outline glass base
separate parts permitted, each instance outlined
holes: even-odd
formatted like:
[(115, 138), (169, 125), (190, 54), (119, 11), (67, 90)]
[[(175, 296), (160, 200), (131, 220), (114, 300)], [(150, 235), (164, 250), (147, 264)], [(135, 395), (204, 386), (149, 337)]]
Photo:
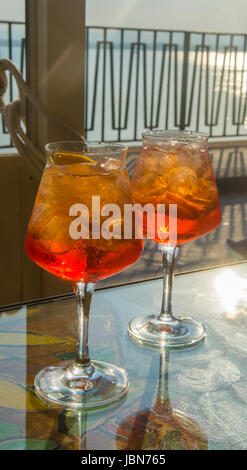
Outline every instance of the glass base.
[(167, 322), (159, 320), (159, 316), (151, 315), (149, 316), (138, 316), (131, 321), (128, 326), (128, 333), (132, 339), (141, 343), (156, 347), (183, 348), (190, 347), (200, 343), (206, 336), (204, 328), (200, 323), (190, 318), (173, 317)]
[[(115, 402), (121, 398), (127, 393), (129, 385), (127, 373), (123, 369), (109, 363), (96, 360), (92, 362), (90, 367), (83, 369), (73, 364), (68, 367), (68, 363), (65, 363), (43, 369), (36, 375), (34, 383), (37, 395), (42, 399), (48, 402), (68, 408), (79, 408), (88, 409), (103, 406)], [(88, 371), (90, 368), (90, 376), (88, 379)]]

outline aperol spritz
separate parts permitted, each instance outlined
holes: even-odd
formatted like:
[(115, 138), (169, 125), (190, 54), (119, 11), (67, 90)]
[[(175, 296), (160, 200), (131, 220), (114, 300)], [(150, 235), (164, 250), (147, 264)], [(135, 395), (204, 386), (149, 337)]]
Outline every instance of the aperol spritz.
[[(119, 272), (137, 260), (142, 252), (142, 242), (134, 238), (128, 240), (124, 238), (124, 204), (130, 204), (132, 201), (130, 181), (126, 169), (118, 159), (110, 157), (105, 157), (106, 151), (102, 154), (95, 152), (91, 148), (90, 159), (85, 155), (81, 155), (65, 152), (57, 152), (54, 163), (48, 164), (44, 172), (35, 203), (29, 225), (26, 240), (26, 250), (29, 256), (40, 266), (50, 272), (66, 280), (74, 282), (95, 282)], [(112, 220), (112, 226), (118, 224), (121, 238), (105, 238), (102, 233), (102, 226), (108, 217), (102, 214), (102, 208), (108, 204), (117, 204), (121, 212), (120, 218)], [(69, 214), (72, 204), (84, 204), (88, 210), (81, 213), (81, 224), (88, 225), (88, 238), (73, 239), (70, 234), (70, 225), (73, 219)], [(93, 234), (93, 226), (94, 218), (97, 223), (97, 232)], [(93, 204), (93, 197), (99, 199)]]
[[(129, 324), (129, 332), (132, 337), (142, 342), (157, 346), (161, 344), (170, 347), (184, 347), (193, 345), (201, 341), (205, 335), (203, 325), (189, 318), (174, 317), (172, 314), (171, 299), (173, 272), (176, 255), (181, 244), (188, 242), (215, 229), (221, 221), (221, 210), (218, 194), (208, 150), (208, 141), (207, 134), (195, 132), (154, 130), (143, 132), (143, 147), (136, 163), (132, 178), (133, 199), (135, 203), (146, 204), (153, 204), (155, 210), (152, 223), (148, 225), (147, 218), (153, 216), (143, 212), (143, 232), (146, 237), (158, 242), (163, 256), (164, 276), (163, 299), (161, 312), (159, 316), (142, 316), (135, 319)], [(164, 205), (166, 209), (165, 218), (158, 217), (157, 205)], [(169, 205), (176, 205), (176, 224), (169, 214)], [(155, 231), (149, 233), (149, 227), (155, 226)]]
[[(169, 220), (168, 216), (164, 227), (157, 227), (157, 204), (177, 204), (177, 241), (179, 245), (192, 240), (216, 228), (221, 219), (221, 212), (216, 184), (207, 147), (203, 138), (200, 143), (193, 139), (187, 143), (170, 138), (168, 133), (167, 141), (154, 143), (144, 146), (138, 158), (132, 177), (133, 198), (135, 202), (148, 203), (153, 203), (156, 209), (154, 241), (165, 243), (169, 241), (167, 235), (169, 231)], [(146, 221), (146, 215), (144, 212), (144, 235), (149, 238)], [(157, 236), (163, 231), (165, 236), (163, 239)]]

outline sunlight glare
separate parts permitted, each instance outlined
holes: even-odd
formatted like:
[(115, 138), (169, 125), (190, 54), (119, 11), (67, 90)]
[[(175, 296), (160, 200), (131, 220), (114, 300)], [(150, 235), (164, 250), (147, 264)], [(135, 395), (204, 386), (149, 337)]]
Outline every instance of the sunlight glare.
[(244, 305), (247, 305), (247, 279), (243, 278), (229, 269), (222, 272), (216, 279), (215, 284), (215, 288), (218, 295), (221, 303), (227, 313), (227, 317), (232, 319), (236, 317), (240, 311), (242, 314), (242, 308), (240, 307), (240, 303), (244, 303)]

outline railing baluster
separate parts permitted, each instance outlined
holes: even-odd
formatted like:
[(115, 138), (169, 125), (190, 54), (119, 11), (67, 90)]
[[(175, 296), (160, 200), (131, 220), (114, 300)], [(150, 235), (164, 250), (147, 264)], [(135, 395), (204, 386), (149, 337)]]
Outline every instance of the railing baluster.
[(184, 130), (186, 125), (186, 109), (187, 93), (187, 89), (188, 67), (189, 58), (190, 46), (190, 33), (185, 31), (184, 36), (184, 49), (183, 54), (184, 52), (183, 62), (182, 83), (181, 98), (180, 119), (180, 126), (179, 126), (181, 130)]
[(135, 141), (137, 138), (137, 123), (138, 113), (137, 115), (138, 109), (138, 101), (139, 81), (139, 72), (140, 52), (140, 30), (138, 30), (137, 43), (137, 50), (136, 69), (136, 73), (135, 100), (135, 104), (134, 123), (134, 135), (133, 140)]
[[(149, 127), (152, 128), (154, 127), (153, 124), (154, 103), (154, 99), (155, 83), (156, 62), (156, 53), (157, 35), (157, 31), (154, 31), (153, 34), (153, 48), (152, 67), (151, 95), (150, 116), (150, 123)], [(148, 125), (146, 122), (146, 127), (148, 127)]]
[(215, 59), (213, 77), (212, 95), (211, 112), (211, 119), (209, 123), (208, 122), (209, 129), (209, 133), (211, 137), (212, 134), (212, 129), (215, 124), (214, 118), (214, 114), (215, 92), (216, 85), (217, 67), (218, 54), (219, 42), (219, 34), (217, 34), (216, 37), (215, 55)]
[(169, 98), (170, 98), (170, 81), (171, 71), (171, 53), (172, 47), (171, 43), (172, 41), (171, 32), (169, 35), (169, 43), (168, 52), (169, 50), (168, 57), (168, 74), (167, 87), (166, 106), (166, 115), (165, 128), (168, 129), (169, 110), (169, 106), (170, 102)]
[(123, 76), (123, 53), (124, 35), (124, 31), (125, 30), (121, 29), (120, 48), (120, 55), (119, 74), (119, 90), (118, 109), (118, 141), (121, 141), (121, 126), (122, 118), (121, 120), (122, 114), (122, 96)]

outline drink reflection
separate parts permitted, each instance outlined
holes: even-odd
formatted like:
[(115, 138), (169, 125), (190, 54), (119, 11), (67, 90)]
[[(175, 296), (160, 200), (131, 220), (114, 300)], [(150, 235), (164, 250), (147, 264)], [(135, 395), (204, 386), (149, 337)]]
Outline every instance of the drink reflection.
[(119, 402), (98, 409), (82, 410), (76, 410), (66, 409), (61, 412), (59, 419), (59, 429), (64, 438), (60, 440), (59, 449), (84, 450), (113, 450), (115, 447), (115, 433), (108, 432), (108, 425), (115, 427), (115, 420), (124, 405), (126, 399), (124, 398)]
[(78, 413), (78, 450), (87, 450), (87, 413), (80, 411)]
[(157, 391), (157, 395), (155, 399), (154, 405), (151, 409), (146, 408), (130, 415), (124, 419), (118, 428), (116, 443), (118, 449), (145, 450), (205, 450), (209, 447), (207, 437), (201, 428), (183, 412), (173, 408), (169, 396), (169, 385), (168, 381), (169, 373), (169, 351), (163, 348), (160, 352), (160, 359), (159, 378)]

